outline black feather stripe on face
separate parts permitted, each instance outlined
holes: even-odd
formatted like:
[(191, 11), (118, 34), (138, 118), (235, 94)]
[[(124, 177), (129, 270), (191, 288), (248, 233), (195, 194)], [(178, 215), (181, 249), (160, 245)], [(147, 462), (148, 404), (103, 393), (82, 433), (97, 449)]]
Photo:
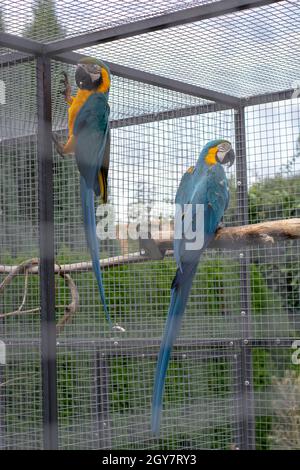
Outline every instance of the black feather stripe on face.
[(98, 80), (92, 81), (91, 75), (88, 73), (82, 65), (78, 65), (78, 66), (75, 73), (75, 79), (77, 86), (81, 89), (91, 90), (96, 89), (99, 87), (102, 82), (102, 76), (101, 74)]

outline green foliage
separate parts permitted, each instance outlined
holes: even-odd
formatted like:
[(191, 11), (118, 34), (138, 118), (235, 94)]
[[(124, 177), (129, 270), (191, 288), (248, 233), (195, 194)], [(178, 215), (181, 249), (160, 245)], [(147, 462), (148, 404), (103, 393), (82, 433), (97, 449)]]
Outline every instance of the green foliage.
[(53, 40), (60, 39), (65, 36), (65, 31), (63, 27), (59, 24), (55, 10), (55, 4), (54, 0), (38, 0), (33, 7), (33, 14), (34, 18), (32, 23), (25, 28), (24, 36), (30, 38), (43, 42), (47, 37), (47, 41)]
[(291, 359), (292, 349), (286, 349), (277, 350), (257, 348), (253, 351), (254, 391), (260, 398), (258, 402), (259, 406), (256, 407), (256, 448), (259, 450), (264, 450), (272, 448), (285, 449), (299, 449), (300, 444), (299, 423), (300, 416), (299, 399), (299, 366), (292, 364)]
[[(262, 180), (255, 183), (250, 186), (248, 194), (249, 219), (249, 223), (257, 223), (269, 220), (283, 218), (298, 217), (300, 213), (300, 175), (290, 176), (289, 172), (287, 177), (278, 176)], [(226, 223), (230, 225), (236, 225), (240, 223), (240, 214), (238, 214), (236, 209), (237, 201), (237, 192), (234, 179), (229, 179), (230, 197), (230, 204), (225, 216)], [(296, 156), (300, 154), (300, 144), (298, 144)]]
[(284, 178), (277, 176), (279, 177), (267, 179), (261, 182), (256, 183), (252, 185), (249, 191), (249, 223), (256, 223), (272, 219), (296, 217), (300, 215), (300, 177), (298, 176)]
[[(230, 425), (226, 423), (228, 418), (224, 415), (222, 427), (219, 423), (223, 420), (220, 415), (209, 415), (210, 424), (208, 428), (203, 414), (207, 415), (207, 410), (216, 400), (225, 402), (231, 390), (229, 363), (222, 358), (215, 358), (210, 361), (178, 360), (171, 361), (166, 382), (164, 405), (164, 419), (162, 435), (167, 437), (159, 439), (150, 439), (149, 428), (145, 428), (145, 415), (150, 420), (151, 387), (155, 368), (155, 360), (150, 361), (146, 355), (145, 358), (115, 358), (110, 361), (109, 367), (111, 379), (110, 384), (110, 407), (113, 427), (127, 427), (129, 436), (128, 440), (124, 435), (121, 439), (116, 437), (113, 443), (113, 448), (131, 448), (137, 446), (136, 439), (138, 438), (140, 447), (161, 449), (196, 448), (207, 446), (211, 448), (229, 447), (232, 438)], [(143, 434), (146, 439), (141, 441)], [(171, 427), (172, 433), (168, 432)], [(198, 414), (198, 419), (194, 419)]]
[[(230, 365), (224, 358), (201, 361), (190, 359), (171, 361), (166, 384), (164, 421), (167, 428), (161, 434), (168, 436), (168, 430), (173, 429), (169, 438), (154, 440), (149, 437), (149, 430), (145, 429), (145, 418), (150, 412), (151, 390), (155, 366), (155, 356), (151, 362), (146, 355), (145, 359), (133, 357), (116, 357), (107, 362), (110, 380), (109, 403), (112, 427), (129, 429), (127, 438), (113, 438), (113, 447), (132, 448), (139, 442), (141, 447), (162, 449), (184, 447), (230, 448), (234, 443), (229, 418), (224, 414), (213, 417), (209, 411), (217, 400), (222, 411), (229, 407), (228, 397), (232, 396), (232, 374)], [(169, 287), (174, 271), (174, 261), (166, 259), (162, 262), (144, 263), (116, 267), (104, 271), (104, 281), (115, 319), (127, 329), (124, 338), (140, 338), (140, 325), (147, 325), (152, 337), (160, 337), (169, 300)], [(239, 306), (238, 262), (221, 259), (204, 258), (196, 280), (197, 295), (203, 296), (210, 295), (199, 314), (199, 299), (195, 302), (196, 312), (191, 302), (182, 334), (197, 336), (206, 325), (209, 318), (219, 314), (216, 331), (211, 332), (213, 336), (230, 334), (238, 316), (224, 312), (224, 317), (220, 316), (220, 308), (225, 305), (230, 309)], [(89, 416), (93, 405), (92, 395), (86, 393), (82, 403), (82, 390), (93, 390), (93, 367), (91, 352), (77, 354), (59, 349), (58, 372), (60, 424), (67, 429), (76, 425), (81, 416)], [(71, 334), (79, 334), (81, 339), (96, 332), (106, 338), (108, 332), (98, 294), (93, 272), (84, 272), (73, 276), (80, 293), (80, 309), (71, 325), (65, 328)], [(268, 309), (281, 315), (277, 320), (283, 325), (286, 321), (279, 299), (268, 288), (260, 271), (256, 265), (251, 265), (251, 289), (254, 324), (258, 330)], [(271, 353), (263, 349), (255, 349), (253, 359), (255, 391), (262, 393), (270, 386), (276, 363)], [(270, 415), (257, 415), (257, 447), (264, 448), (268, 447), (271, 422)], [(19, 305), (23, 290), (24, 276), (19, 276), (12, 289), (5, 293), (6, 305)], [(15, 337), (24, 335), (28, 324), (23, 317), (7, 319), (6, 327)], [(73, 252), (62, 246), (57, 259), (61, 263), (90, 259), (87, 253)], [(38, 277), (31, 276), (28, 296), (31, 300), (24, 308), (38, 304)], [(69, 293), (62, 279), (57, 279), (57, 306), (69, 302)], [(16, 384), (12, 383), (8, 402), (13, 406)], [(30, 331), (36, 323), (36, 334), (39, 330), (39, 317), (31, 317)], [(15, 376), (24, 370), (23, 361), (18, 370), (14, 369), (10, 372)], [(25, 424), (19, 423), (19, 429), (27, 429)], [(195, 420), (196, 414), (203, 421), (199, 428), (199, 419)], [(24, 397), (21, 398), (20, 407), (24, 406)], [(6, 257), (7, 263), (12, 264), (12, 260)], [(36, 396), (35, 407), (40, 402)], [(189, 330), (191, 320), (193, 332)], [(16, 291), (20, 293), (19, 297), (15, 296)]]
[(295, 172), (295, 165), (296, 159), (300, 157), (300, 135), (297, 140), (296, 147), (296, 153), (288, 160), (287, 164), (283, 166), (283, 172), (289, 175)]
[(294, 371), (287, 370), (282, 378), (274, 377), (273, 380), (273, 391), (274, 395), (273, 404), (273, 408), (275, 415), (272, 427), (272, 431), (270, 438), (271, 448), (286, 450), (300, 450), (300, 406), (299, 402), (300, 390), (300, 380), (299, 367), (297, 371), (293, 370)]
[[(3, 13), (2, 9), (0, 7), (0, 32), (4, 32), (5, 30), (5, 26), (4, 22)], [(0, 50), (1, 52), (1, 48)]]
[(257, 414), (255, 421), (255, 425), (256, 445), (256, 450), (269, 450), (270, 446), (269, 438), (271, 430), (272, 430), (272, 416), (258, 415)]
[[(168, 449), (186, 447), (230, 448), (234, 443), (232, 419), (223, 412), (230, 407), (228, 397), (232, 400), (232, 370), (227, 360), (213, 358), (205, 361), (178, 358), (171, 361), (165, 389), (165, 428), (162, 433), (165, 439), (152, 440), (145, 426), (145, 417), (149, 418), (152, 385), (156, 359), (151, 351), (152, 360), (133, 357), (115, 357), (107, 360), (109, 371), (109, 411), (113, 426), (127, 429), (122, 438), (113, 437), (114, 447), (129, 448), (139, 445), (146, 448)], [(104, 270), (104, 283), (114, 320), (127, 328), (123, 339), (133, 340), (141, 337), (141, 331), (156, 339), (161, 336), (169, 301), (170, 286), (175, 270), (174, 260), (166, 259), (164, 261), (124, 265)], [(240, 303), (240, 261), (214, 251), (203, 257), (194, 283), (181, 334), (183, 338), (241, 338)], [(37, 230), (37, 210), (36, 187), (28, 189), (28, 181), (36, 182), (35, 141), (26, 141), (26, 152), (20, 145), (10, 146), (10, 153), (3, 153), (1, 160), (0, 236), (4, 238), (7, 251), (1, 253), (1, 263), (16, 264), (25, 259), (37, 255), (37, 245), (33, 244), (34, 233), (27, 230), (28, 225)], [(299, 262), (293, 245), (285, 244), (280, 264), (257, 249), (251, 261), (250, 274), (252, 320), (252, 333), (255, 338), (293, 336), (297, 325), (291, 321), (291, 310), (295, 315), (299, 310)], [(289, 351), (255, 348), (253, 352), (253, 370), (254, 390), (263, 406), (256, 411), (256, 445), (259, 450), (275, 446), (280, 447), (285, 440), (284, 433), (294, 433), (293, 429), (283, 424), (288, 416), (276, 414), (276, 403), (270, 409), (264, 405), (269, 398), (267, 391), (275, 386), (280, 389), (286, 370), (292, 370)], [(84, 426), (80, 419), (84, 416), (89, 424), (94, 404), (94, 351), (75, 352), (59, 349), (58, 374), (59, 413), (61, 426), (70, 430), (75, 426)], [(39, 354), (28, 350), (19, 362), (11, 358), (5, 379), (7, 383), (5, 391), (7, 397), (6, 420), (8, 432), (20, 431), (26, 433), (40, 421), (41, 413)], [(63, 203), (56, 202), (55, 225), (60, 236), (56, 261), (61, 264), (91, 260), (90, 256), (78, 241), (83, 239), (80, 203), (77, 185), (72, 184), (78, 177), (75, 162), (56, 159), (55, 164), (55, 194)], [(286, 178), (277, 177), (254, 184), (249, 190), (249, 217), (251, 223), (277, 218), (298, 216), (300, 211), (299, 176)], [(93, 272), (83, 272), (72, 275), (80, 293), (80, 309), (60, 337), (108, 338), (108, 331)], [(39, 337), (40, 324), (39, 315), (21, 316), (5, 319), (3, 330), (8, 338)], [(6, 291), (0, 302), (0, 312), (16, 309), (21, 304), (24, 288), (24, 276), (20, 275)], [(39, 277), (31, 275), (24, 309), (37, 307), (39, 301)], [(63, 280), (57, 277), (56, 305), (65, 306), (70, 300), (70, 293)], [(227, 215), (227, 222), (238, 223), (236, 211), (236, 194), (231, 180), (231, 205)], [(119, 253), (116, 245), (111, 248), (107, 245), (102, 248), (102, 256)], [(16, 219), (23, 227), (16, 240), (14, 229)], [(217, 401), (220, 406), (220, 414), (216, 417), (210, 415)], [(64, 310), (61, 306), (57, 311), (57, 320), (63, 315)], [(32, 381), (22, 380), (23, 374), (36, 378)], [(27, 84), (30, 73), (24, 68)], [(13, 247), (22, 248), (22, 256)]]
[(74, 360), (73, 353), (59, 350), (57, 361), (57, 376), (58, 392), (59, 414), (60, 425), (63, 426), (69, 425), (78, 419), (77, 411), (80, 406), (83, 415), (89, 414), (92, 404), (91, 402), (92, 396), (89, 401), (88, 396), (82, 404), (82, 395), (81, 390), (85, 387), (89, 390), (93, 379), (91, 376), (91, 371), (92, 367), (90, 355), (86, 353), (80, 354), (80, 358), (76, 364), (76, 365), (80, 370), (80, 374), (74, 374)]
[(275, 367), (274, 361), (273, 363), (271, 352), (267, 350), (259, 348), (254, 348), (252, 356), (254, 374), (253, 376), (254, 384), (254, 388), (255, 392), (263, 392), (271, 383), (271, 377), (272, 371)]

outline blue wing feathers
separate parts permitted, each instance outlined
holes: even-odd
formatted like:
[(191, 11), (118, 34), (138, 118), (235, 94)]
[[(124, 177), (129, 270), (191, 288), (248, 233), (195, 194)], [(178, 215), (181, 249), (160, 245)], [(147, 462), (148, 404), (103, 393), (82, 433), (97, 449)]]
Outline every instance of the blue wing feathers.
[(92, 93), (81, 108), (75, 120), (73, 132), (76, 137), (84, 127), (88, 127), (90, 129), (94, 129), (99, 131), (103, 131), (106, 127), (108, 121), (109, 115), (109, 107), (107, 99), (103, 94), (99, 93)]
[[(75, 155), (80, 174), (84, 176), (88, 187), (93, 188), (98, 196), (100, 193), (98, 178), (99, 173), (103, 165), (107, 151), (109, 151), (109, 108), (107, 98), (103, 95), (99, 93), (95, 93), (90, 96), (80, 110), (74, 124), (74, 135), (76, 136)], [(108, 169), (108, 162), (104, 164)]]
[(100, 296), (104, 309), (106, 318), (111, 327), (112, 325), (107, 305), (104, 291), (99, 259), (99, 247), (96, 232), (95, 210), (94, 205), (94, 193), (92, 189), (87, 187), (85, 180), (83, 176), (81, 176), (80, 181), (81, 197), (83, 214), (85, 233), (87, 242), (91, 255), (93, 268), (97, 282), (99, 292)]
[[(183, 208), (184, 204), (204, 204), (204, 245), (199, 251), (189, 251), (185, 249), (186, 242), (185, 238), (174, 240), (174, 254), (178, 267), (176, 274), (171, 287), (171, 298), (163, 336), (157, 362), (152, 399), (152, 408), (151, 427), (153, 435), (158, 435), (160, 426), (163, 393), (166, 375), (171, 352), (179, 330), (201, 254), (211, 241), (227, 207), (229, 198), (227, 180), (223, 168), (218, 164), (212, 168), (202, 167), (200, 173), (197, 165), (193, 173), (188, 172), (183, 176), (177, 192), (175, 202)], [(176, 223), (182, 224), (182, 220), (176, 218)], [(183, 227), (179, 227), (178, 233)]]
[(94, 195), (100, 195), (99, 172), (101, 171), (106, 179), (107, 177), (109, 162), (109, 121), (108, 123), (109, 109), (107, 99), (103, 94), (95, 93), (90, 96), (80, 110), (74, 124), (74, 134), (76, 138), (75, 149), (75, 154), (76, 160), (80, 174), (80, 185), (83, 216), (86, 239), (92, 260), (93, 268), (97, 283), (100, 296), (104, 309), (106, 318), (112, 328), (112, 325), (104, 291), (99, 258), (99, 245), (96, 232), (96, 225), (94, 201)]
[(152, 410), (151, 427), (153, 435), (158, 435), (159, 431), (162, 407), (162, 399), (168, 365), (172, 349), (180, 328), (183, 316), (188, 299), (194, 276), (197, 269), (198, 262), (191, 264), (185, 264), (182, 266), (183, 272), (178, 269), (172, 283), (171, 294), (171, 299), (163, 336), (157, 363), (154, 384), (152, 404)]

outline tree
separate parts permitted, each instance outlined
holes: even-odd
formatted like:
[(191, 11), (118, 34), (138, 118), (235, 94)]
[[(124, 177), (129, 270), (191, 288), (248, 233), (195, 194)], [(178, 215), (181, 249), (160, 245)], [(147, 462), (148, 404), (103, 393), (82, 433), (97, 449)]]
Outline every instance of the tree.
[[(5, 25), (3, 16), (3, 12), (1, 8), (0, 9), (0, 32), (4, 32), (5, 30)], [(1, 48), (0, 49), (0, 55), (6, 52), (5, 49)]]
[(300, 134), (297, 140), (296, 149), (296, 158), (300, 157)]
[(60, 24), (56, 14), (55, 8), (55, 4), (54, 0), (38, 0), (36, 4), (33, 7), (33, 15), (34, 17), (32, 23), (26, 27), (23, 36), (40, 41), (60, 39), (66, 35), (64, 28)]
[(0, 32), (4, 32), (5, 30), (5, 26), (3, 16), (3, 12), (1, 8), (0, 10)]
[[(26, 26), (23, 32), (23, 36), (40, 41), (52, 41), (66, 36), (66, 31), (60, 23), (56, 12), (54, 0), (37, 0), (34, 4), (32, 11), (33, 17), (31, 23)], [(73, 243), (73, 237), (68, 228), (74, 214), (70, 214), (70, 204), (69, 206), (70, 192), (74, 197), (74, 192), (68, 186), (70, 175), (66, 170), (70, 170), (70, 165), (57, 161), (56, 168), (60, 170), (55, 173), (54, 184), (56, 188), (66, 188), (66, 191), (61, 190), (60, 199), (60, 204), (57, 205), (55, 213), (55, 222), (60, 225), (61, 242)], [(23, 77), (23, 84), (22, 89), (14, 90), (13, 101), (23, 101), (26, 105), (26, 111), (28, 119), (34, 122), (36, 115), (36, 71), (35, 62), (19, 63), (17, 74)], [(53, 122), (54, 128), (56, 128), (55, 117), (66, 115), (66, 106), (63, 98), (59, 91), (61, 87), (60, 81), (62, 77), (61, 72), (69, 67), (59, 62), (53, 61), (51, 63), (52, 78), (51, 83), (51, 89), (53, 100), (54, 121)], [(31, 145), (32, 150), (21, 155), (20, 158), (32, 177), (32, 181), (36, 181), (37, 177), (36, 161), (32, 157), (36, 150), (34, 140)], [(21, 195), (29, 181), (25, 179), (23, 184), (24, 188), (18, 191)], [(30, 207), (32, 207), (33, 201), (26, 200)], [(16, 171), (20, 173), (19, 167)]]

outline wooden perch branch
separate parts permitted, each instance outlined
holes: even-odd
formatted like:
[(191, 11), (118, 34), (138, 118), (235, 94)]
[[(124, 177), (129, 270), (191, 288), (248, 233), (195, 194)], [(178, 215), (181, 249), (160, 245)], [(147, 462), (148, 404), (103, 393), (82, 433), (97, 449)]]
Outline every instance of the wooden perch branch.
[[(112, 257), (105, 259), (101, 259), (101, 268), (105, 269), (112, 267), (130, 263), (137, 263), (142, 262), (148, 259), (148, 257), (142, 255), (138, 252)], [(69, 273), (80, 272), (92, 271), (92, 261), (82, 262), (67, 264), (55, 265), (55, 274)], [(19, 268), (19, 265), (0, 265), (0, 274), (6, 274), (10, 273)], [(38, 274), (38, 267), (33, 266), (28, 270), (29, 274)], [(2, 284), (0, 284), (0, 294), (1, 292), (1, 288)], [(7, 280), (5, 279), (3, 282)]]
[[(75, 283), (69, 274), (59, 269), (59, 274), (66, 282), (69, 288), (71, 295), (71, 302), (65, 308), (64, 314), (57, 324), (56, 329), (57, 335), (61, 332), (66, 324), (69, 323), (72, 317), (76, 312), (78, 308), (79, 304), (79, 296), (77, 288)], [(55, 266), (55, 270), (56, 268), (58, 266)]]
[(236, 227), (228, 227), (220, 229), (218, 231), (212, 246), (217, 247), (230, 245), (234, 248), (237, 246), (251, 244), (249, 245), (258, 244), (273, 244), (279, 241), (285, 240), (300, 239), (300, 218), (293, 218), (295, 219), (290, 219), (271, 221)]
[[(275, 221), (271, 221), (242, 226), (220, 228), (217, 232), (214, 240), (210, 245), (211, 248), (225, 248), (238, 249), (242, 246), (261, 244), (268, 245), (283, 240), (300, 239), (300, 218), (294, 218)], [(172, 250), (173, 246), (173, 233), (169, 238), (161, 239), (157, 239), (141, 240), (141, 246), (145, 251), (148, 256), (152, 259), (162, 259), (168, 250)]]
[[(287, 240), (300, 239), (300, 218), (293, 218), (282, 220), (265, 222), (249, 225), (233, 227), (225, 227), (218, 230), (215, 238), (209, 247), (216, 248), (224, 248), (239, 249), (241, 246), (258, 244), (263, 245), (269, 245), (279, 241)], [(169, 233), (165, 238), (160, 231), (153, 239), (140, 240), (140, 247), (145, 253), (138, 252), (109, 258), (101, 260), (101, 267), (105, 269), (116, 266), (132, 263), (138, 263), (156, 259), (157, 260), (162, 259), (167, 255), (171, 255), (173, 248), (173, 234)], [(67, 282), (72, 293), (70, 285), (71, 280), (62, 274), (68, 273), (92, 271), (92, 263), (89, 261), (60, 265), (55, 265), (55, 273), (63, 277)], [(9, 274), (0, 285), (0, 294), (2, 286), (13, 272), (22, 272), (24, 263), (18, 266), (4, 265), (0, 265), (0, 274)], [(28, 269), (28, 274), (38, 274), (38, 267), (33, 264)], [(75, 300), (75, 289), (72, 296)]]
[[(28, 287), (28, 275), (32, 273), (34, 269), (38, 274), (39, 258), (33, 258), (25, 261), (16, 266), (10, 267), (9, 273), (0, 285), (0, 294), (4, 292), (5, 288), (9, 285), (16, 276), (20, 274), (25, 274), (25, 279), (24, 292), (21, 304), (17, 310), (5, 313), (0, 313), (0, 319), (1, 319), (17, 315), (40, 314), (40, 308), (38, 307), (26, 310), (22, 310), (26, 302)], [(79, 294), (76, 286), (70, 275), (63, 271), (61, 269), (59, 265), (55, 265), (55, 272), (64, 279), (68, 286), (71, 294), (71, 303), (64, 307), (65, 311), (63, 316), (59, 321), (56, 328), (58, 333), (60, 333), (64, 327), (70, 320), (77, 310), (79, 305)]]

